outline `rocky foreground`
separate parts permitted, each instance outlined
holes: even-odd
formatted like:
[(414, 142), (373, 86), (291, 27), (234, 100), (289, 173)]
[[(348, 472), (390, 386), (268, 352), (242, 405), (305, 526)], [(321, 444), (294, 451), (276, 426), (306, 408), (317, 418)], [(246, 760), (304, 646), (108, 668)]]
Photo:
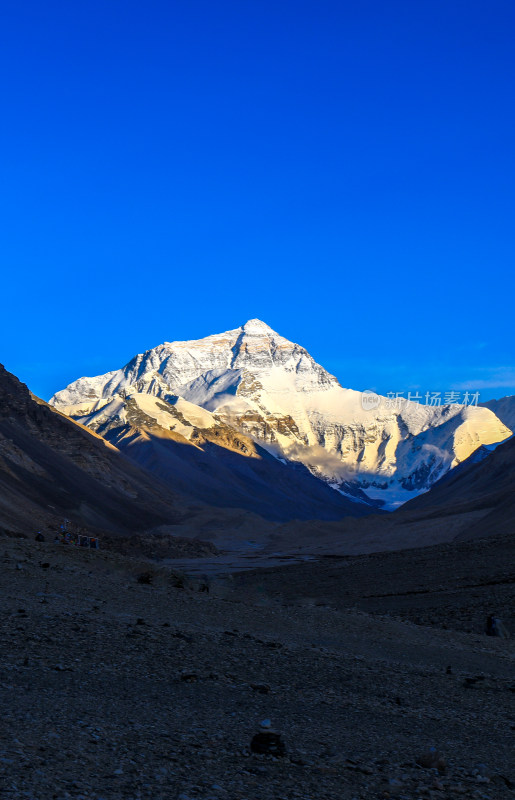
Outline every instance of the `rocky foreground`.
[[(337, 800), (341, 798), (476, 798), (480, 800), (515, 797), (514, 733), (515, 729), (515, 641), (486, 637), (477, 625), (457, 631), (441, 609), (432, 619), (419, 613), (419, 625), (390, 602), (388, 617), (379, 600), (368, 610), (336, 601), (334, 584), (323, 601), (304, 574), (305, 592), (282, 593), (277, 571), (260, 581), (259, 574), (203, 582), (183, 580), (174, 570), (117, 554), (23, 540), (1, 539), (0, 798), (40, 800), (296, 800)], [(250, 742), (266, 718), (286, 749), (285, 756), (251, 752)], [(383, 580), (381, 560), (370, 561), (364, 593), (387, 593), (396, 579), (391, 569)], [(405, 558), (398, 569), (411, 569)]]

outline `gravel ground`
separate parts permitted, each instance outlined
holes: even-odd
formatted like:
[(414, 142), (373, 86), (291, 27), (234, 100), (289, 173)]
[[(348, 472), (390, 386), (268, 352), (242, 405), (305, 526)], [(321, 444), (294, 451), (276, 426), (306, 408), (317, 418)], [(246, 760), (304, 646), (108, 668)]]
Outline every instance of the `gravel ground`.
[[(0, 799), (58, 800), (323, 800), (382, 798), (515, 798), (514, 732), (515, 728), (515, 641), (491, 639), (479, 633), (452, 630), (352, 608), (294, 602), (249, 575), (249, 586), (229, 580), (214, 581), (207, 593), (199, 582), (182, 582), (169, 567), (152, 568), (152, 586), (137, 582), (150, 563), (113, 553), (84, 551), (46, 543), (1, 539), (0, 544), (1, 583), (0, 762)], [(285, 757), (251, 753), (250, 741), (265, 718), (282, 737), (287, 751)]]

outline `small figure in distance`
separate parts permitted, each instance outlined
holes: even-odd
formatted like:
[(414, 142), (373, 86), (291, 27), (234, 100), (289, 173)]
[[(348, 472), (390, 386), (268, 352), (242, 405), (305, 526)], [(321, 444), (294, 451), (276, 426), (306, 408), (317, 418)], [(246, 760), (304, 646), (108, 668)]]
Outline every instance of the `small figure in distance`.
[(40, 542), (45, 542), (45, 538), (41, 531), (38, 531), (36, 535), (35, 536), (35, 541)]

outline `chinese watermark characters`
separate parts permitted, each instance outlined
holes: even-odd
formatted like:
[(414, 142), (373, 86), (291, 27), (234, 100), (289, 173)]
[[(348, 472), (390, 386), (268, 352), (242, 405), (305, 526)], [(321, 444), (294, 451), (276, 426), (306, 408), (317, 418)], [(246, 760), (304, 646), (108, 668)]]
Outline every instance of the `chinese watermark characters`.
[(371, 390), (367, 390), (362, 393), (362, 409), (369, 411), (377, 408), (383, 403), (385, 408), (400, 410), (409, 403), (415, 403), (434, 407), (450, 405), (478, 406), (480, 393), (467, 391), (462, 392), (454, 390), (444, 391), (428, 391), (421, 393), (417, 391), (388, 392), (384, 398)]

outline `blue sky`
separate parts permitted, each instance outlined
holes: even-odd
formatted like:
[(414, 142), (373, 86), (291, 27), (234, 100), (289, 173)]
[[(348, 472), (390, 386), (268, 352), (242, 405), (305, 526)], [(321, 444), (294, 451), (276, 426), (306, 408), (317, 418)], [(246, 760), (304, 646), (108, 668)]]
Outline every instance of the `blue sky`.
[(0, 361), (45, 399), (74, 378), (119, 367), (133, 355), (166, 340), (196, 338), (240, 325), (258, 316), (285, 336), (301, 343), (347, 387), (388, 391), (472, 388), (485, 399), (515, 392), (515, 361), (513, 329), (515, 172), (515, 6), (511, 0), (395, 0), (250, 2), (93, 0), (87, 3), (4, 1), (0, 33), (1, 102), (0, 229), (1, 288)]

